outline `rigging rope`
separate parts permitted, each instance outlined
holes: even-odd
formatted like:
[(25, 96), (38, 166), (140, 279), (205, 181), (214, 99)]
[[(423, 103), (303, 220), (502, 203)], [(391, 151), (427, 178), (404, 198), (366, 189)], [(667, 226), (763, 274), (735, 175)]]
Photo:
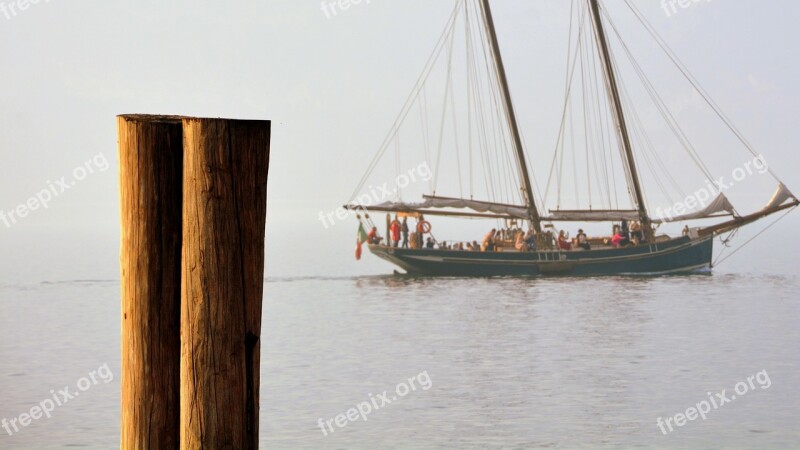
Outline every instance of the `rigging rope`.
[[(586, 16), (586, 10), (583, 10), (578, 27), (578, 36), (576, 42), (575, 56), (571, 55), (572, 48), (568, 46), (567, 57), (566, 88), (560, 128), (549, 173), (544, 196), (544, 201), (548, 200), (551, 183), (554, 172), (557, 177), (556, 183), (557, 195), (557, 209), (560, 209), (561, 201), (561, 194), (564, 146), (565, 142), (564, 136), (566, 131), (568, 117), (570, 122), (570, 129), (572, 132), (572, 108), (570, 108), (572, 90), (572, 86), (575, 75), (579, 54), (579, 50), (582, 45), (582, 38)], [(577, 182), (577, 172), (573, 178), (576, 184), (576, 195), (578, 195)], [(574, 152), (574, 135), (571, 135), (572, 141), (571, 147)], [(570, 20), (570, 37), (572, 33), (572, 20)], [(574, 164), (572, 169), (576, 170)]]
[[(734, 134), (737, 138), (754, 157), (759, 157), (759, 155), (750, 143), (711, 97), (685, 65), (646, 19), (643, 15), (629, 0), (625, 0), (627, 5), (638, 19), (641, 24), (656, 41), (660, 47), (679, 70), (723, 122)], [(773, 178), (780, 183), (781, 181), (770, 167), (768, 170)]]
[(469, 10), (469, 4), (465, 1), (465, 39), (467, 74), (467, 111), (468, 115), (467, 119), (468, 153), (468, 166), (470, 199), (473, 199), (474, 192), (473, 173), (473, 155), (472, 106), (473, 95), (472, 88), (472, 73), (471, 69), (474, 56), (471, 39), (471, 28)]
[(412, 105), (417, 98), (422, 87), (430, 74), (433, 65), (440, 55), (447, 37), (452, 30), (456, 22), (460, 8), (460, 2), (464, 0), (457, 1), (449, 20), (437, 43), (427, 61), (420, 76), (408, 96), (401, 110), (379, 148), (378, 152), (373, 157), (366, 171), (357, 185), (350, 198), (350, 203), (354, 200), (366, 183), (369, 176), (375, 168), (383, 155), (388, 148), (391, 138), (396, 130), (408, 114)]
[(796, 207), (789, 208), (784, 214), (779, 217), (774, 221), (763, 229), (757, 234), (740, 246), (727, 256), (718, 262), (715, 260), (713, 264), (714, 268), (735, 254), (740, 250), (757, 238), (766, 231), (773, 226), (783, 219), (796, 208)]
[[(472, 76), (473, 101), (477, 116), (476, 120), (477, 124), (478, 144), (479, 155), (486, 173), (483, 179), (486, 191), (490, 198), (496, 198), (494, 177), (491, 164), (491, 160), (488, 155), (488, 133), (486, 129), (486, 113), (484, 110), (485, 101), (480, 88), (483, 81), (481, 77), (481, 73), (478, 69), (475, 54), (475, 46), (472, 33), (468, 33), (468, 45), (472, 50), (473, 57), (468, 60), (468, 67)], [(471, 21), (467, 24), (471, 28)], [(484, 51), (482, 45), (480, 51)]]
[[(401, 162), (400, 159), (400, 141), (399, 128), (396, 132), (395, 137), (395, 179), (399, 179)], [(402, 188), (398, 187), (396, 191), (396, 201), (402, 197)]]
[[(429, 168), (431, 164), (430, 155), (430, 141), (429, 130), (427, 124), (428, 120), (427, 115), (427, 97), (424, 85), (421, 93), (420, 102), (418, 103), (420, 111), (420, 118), (422, 131), (423, 147), (424, 156), (426, 164)], [(428, 179), (429, 191), (433, 191), (433, 185), (432, 178)]]
[(628, 59), (657, 109), (664, 119), (682, 146), (705, 176), (710, 180), (714, 178), (709, 169), (680, 126), (677, 120), (667, 106), (663, 99), (655, 88), (621, 36), (619, 31), (610, 17), (606, 14), (605, 16), (623, 48)]
[(458, 135), (457, 131), (458, 129), (454, 95), (450, 95), (450, 100), (453, 116), (452, 121), (453, 119), (454, 144), (457, 166), (458, 177), (459, 185), (459, 190), (461, 198), (463, 198), (463, 184), (461, 170), (461, 165), (460, 156)]
[(587, 110), (586, 106), (588, 103), (587, 99), (586, 74), (588, 57), (586, 53), (586, 45), (581, 48), (581, 91), (583, 102), (581, 110), (583, 115), (584, 135), (584, 152), (586, 164), (587, 189), (589, 205), (590, 210), (592, 207), (592, 181), (590, 169), (589, 150), (589, 133), (590, 135)]
[(452, 95), (452, 64), (455, 35), (455, 26), (450, 30), (453, 31), (449, 37), (450, 41), (448, 53), (447, 70), (445, 80), (445, 94), (443, 102), (439, 134), (436, 163), (434, 168), (433, 185), (433, 190), (434, 196), (438, 185), (438, 178), (443, 147), (444, 131), (446, 120), (448, 97)]
[[(618, 148), (623, 166), (625, 169), (625, 175), (628, 189), (627, 190), (632, 204), (643, 208), (646, 205), (639, 205), (635, 194), (633, 191), (634, 182), (633, 175), (633, 168), (626, 154), (625, 146), (623, 145), (622, 124), (618, 123), (621, 119), (615, 118), (615, 127), (617, 130)], [(603, 73), (609, 104), (611, 108), (615, 102), (611, 88), (611, 81), (606, 70)], [(607, 45), (607, 49), (612, 66), (612, 70), (618, 73), (618, 69), (615, 63), (615, 57), (612, 47)], [(592, 20), (592, 26), (594, 30), (595, 24)], [(596, 28), (594, 34), (598, 34)], [(597, 46), (601, 45), (597, 41)], [(623, 109), (621, 104), (619, 109)]]
[[(593, 152), (593, 160), (598, 181), (603, 179), (603, 185), (598, 187), (605, 187), (605, 191), (608, 201), (607, 205), (610, 210), (612, 204), (608, 170), (608, 166), (605, 156), (606, 152), (605, 143), (606, 127), (604, 127), (600, 95), (602, 90), (598, 83), (598, 77), (594, 75), (593, 79), (594, 83), (590, 86), (591, 94), (597, 116), (593, 121), (596, 120), (596, 128), (592, 127), (595, 132), (594, 142), (599, 143), (601, 160), (603, 167), (602, 173), (597, 166), (597, 151)], [(592, 63), (591, 72), (596, 74), (598, 70), (596, 63), (600, 56), (595, 53), (596, 47), (592, 47), (592, 54), (590, 59)]]

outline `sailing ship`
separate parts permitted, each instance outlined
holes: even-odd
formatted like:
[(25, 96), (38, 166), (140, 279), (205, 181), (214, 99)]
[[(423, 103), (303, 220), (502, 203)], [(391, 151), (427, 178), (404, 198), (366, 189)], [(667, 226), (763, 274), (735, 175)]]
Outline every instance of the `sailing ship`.
[[(603, 87), (593, 91), (584, 87), (583, 98), (594, 98), (600, 104), (594, 117), (584, 109), (584, 115), (597, 119), (593, 134), (586, 126), (584, 140), (597, 139), (616, 148), (631, 204), (630, 208), (551, 209), (543, 212), (536, 196), (523, 139), (511, 95), (489, 0), (459, 0), (434, 55), (453, 52), (454, 17), (463, 12), (465, 24), (477, 23), (483, 41), (466, 46), (472, 55), (485, 51), (487, 76), (481, 78), (475, 71), (479, 64), (471, 65), (470, 86), (487, 79), (495, 91), (502, 136), (507, 136), (517, 172), (513, 178), (520, 202), (512, 203), (428, 194), (419, 202), (389, 201), (368, 206), (351, 200), (344, 208), (359, 212), (360, 228), (377, 229), (369, 213), (387, 212), (387, 229), (384, 241), (374, 235), (367, 244), (371, 253), (413, 274), (445, 276), (567, 275), (584, 276), (685, 273), (711, 270), (714, 238), (733, 234), (742, 227), (782, 211), (791, 212), (800, 202), (778, 179), (778, 188), (766, 206), (750, 214), (740, 215), (721, 191), (704, 209), (672, 217), (654, 217), (648, 209), (633, 137), (638, 121), (631, 118), (635, 113), (624, 95), (625, 91), (619, 80), (618, 65), (609, 42), (610, 33), (619, 34), (600, 0), (578, 1), (578, 18), (570, 28), (577, 27), (578, 36), (568, 50), (568, 70), (567, 91), (559, 138), (561, 154), (554, 157), (551, 168), (562, 166), (568, 119), (567, 112), (578, 58), (588, 68), (594, 67), (587, 60), (594, 59)], [(492, 245), (488, 251), (466, 251), (460, 248), (423, 248), (421, 236), (412, 236), (411, 249), (395, 245), (389, 239), (389, 223), (391, 215), (415, 218), (424, 225), (427, 217), (474, 218), (493, 219), (505, 224), (515, 234), (527, 229), (535, 242), (533, 246)], [(557, 224), (607, 222), (627, 233), (627, 223), (636, 223), (640, 233), (637, 245), (615, 246), (606, 238), (592, 239), (588, 249), (567, 250), (557, 242)], [(423, 82), (419, 82), (370, 167), (386, 152), (392, 139), (398, 139), (398, 123), (408, 115), (411, 102), (424, 100)], [(648, 23), (642, 23), (684, 74), (706, 99), (706, 93)], [(696, 220), (707, 222), (702, 226), (686, 227), (679, 237), (658, 232), (659, 225), (669, 222), (691, 223)], [(707, 99), (721, 119), (754, 156), (752, 147), (711, 100)], [(492, 113), (469, 112), (471, 123), (489, 118)], [(609, 120), (606, 135), (599, 131), (603, 116)], [(624, 0), (640, 20), (644, 18), (628, 0)], [(482, 142), (491, 150), (492, 144), (484, 132)], [(477, 105), (479, 95), (471, 90), (472, 105)], [(429, 225), (418, 228), (420, 235), (430, 231)], [(656, 96), (653, 100), (663, 107), (663, 100)], [(359, 246), (366, 239), (360, 231)], [(672, 118), (668, 111), (663, 114), (668, 121)], [(433, 55), (425, 69), (430, 70)], [(446, 95), (443, 108), (449, 104)], [(647, 142), (641, 136), (636, 142)], [(450, 78), (451, 63), (446, 74)], [(467, 14), (473, 11), (472, 22)], [(592, 47), (580, 44), (589, 41)], [(605, 165), (614, 165), (609, 158)]]

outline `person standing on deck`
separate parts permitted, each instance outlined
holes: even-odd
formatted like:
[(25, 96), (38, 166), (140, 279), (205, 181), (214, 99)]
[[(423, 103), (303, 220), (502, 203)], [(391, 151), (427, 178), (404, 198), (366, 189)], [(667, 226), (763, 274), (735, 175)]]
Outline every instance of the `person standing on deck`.
[(525, 240), (527, 247), (528, 251), (535, 251), (536, 249), (536, 244), (535, 233), (533, 229), (529, 229), (526, 234), (525, 236)]
[(416, 231), (418, 243), (418, 248), (423, 248), (423, 237), (426, 232), (424, 226), (425, 221), (424, 216), (420, 215), (416, 227)]
[(495, 237), (497, 230), (493, 228), (489, 233), (487, 233), (483, 239), (481, 247), (481, 251), (493, 251), (495, 244)]
[(407, 221), (407, 217), (404, 217), (403, 221), (401, 225), (401, 230), (403, 239), (402, 248), (407, 248), (409, 247), (409, 243), (408, 239), (409, 235), (409, 229)]
[(390, 230), (392, 245), (396, 249), (399, 245), (401, 230), (401, 226), (396, 215), (394, 219), (390, 225)]
[(641, 223), (637, 221), (633, 221), (630, 225), (630, 236), (632, 241), (640, 242), (644, 240), (643, 230)]
[(557, 241), (558, 247), (559, 249), (568, 251), (572, 249), (572, 245), (569, 241), (565, 234), (564, 230), (560, 230)]
[(523, 252), (527, 250), (527, 246), (525, 240), (525, 233), (521, 230), (517, 230), (516, 234), (515, 247), (517, 250)]
[(578, 247), (579, 247), (585, 250), (591, 250), (591, 246), (588, 240), (587, 236), (582, 229), (579, 229), (576, 238)]
[(625, 237), (621, 230), (617, 230), (613, 237), (612, 236), (611, 242), (612, 246), (618, 248), (624, 247), (630, 244), (629, 238)]

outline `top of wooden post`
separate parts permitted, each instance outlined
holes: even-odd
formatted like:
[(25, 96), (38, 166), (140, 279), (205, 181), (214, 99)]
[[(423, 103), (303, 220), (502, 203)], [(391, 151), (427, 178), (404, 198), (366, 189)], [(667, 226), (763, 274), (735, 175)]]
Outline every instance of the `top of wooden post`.
[(201, 117), (177, 115), (165, 115), (143, 114), (121, 114), (116, 117), (129, 121), (176, 123), (176, 122), (200, 120), (200, 121), (213, 120), (218, 120), (231, 122), (246, 123), (250, 122), (255, 123), (271, 122), (270, 120), (248, 119), (239, 119), (223, 118), (219, 117), (215, 118), (211, 117)]

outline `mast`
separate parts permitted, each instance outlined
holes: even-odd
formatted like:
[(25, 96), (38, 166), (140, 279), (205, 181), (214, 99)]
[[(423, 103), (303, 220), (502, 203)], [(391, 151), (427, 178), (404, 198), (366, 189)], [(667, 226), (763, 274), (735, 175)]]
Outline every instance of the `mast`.
[(647, 212), (637, 169), (633, 153), (623, 109), (619, 93), (616, 77), (611, 60), (609, 49), (600, 14), (599, 0), (588, 0), (592, 15), (597, 42), (605, 72), (608, 94), (614, 110), (614, 116), (619, 136), (628, 164), (631, 186), (633, 190), (637, 208), (643, 228), (649, 240), (651, 232), (651, 221)]
[(536, 232), (541, 233), (540, 217), (536, 204), (528, 171), (518, 124), (513, 106), (500, 50), (490, 7), (489, 0), (482, 0), (481, 4), (485, 25), (492, 50), (496, 70), (504, 101), (507, 117), (520, 170), (529, 218)]

